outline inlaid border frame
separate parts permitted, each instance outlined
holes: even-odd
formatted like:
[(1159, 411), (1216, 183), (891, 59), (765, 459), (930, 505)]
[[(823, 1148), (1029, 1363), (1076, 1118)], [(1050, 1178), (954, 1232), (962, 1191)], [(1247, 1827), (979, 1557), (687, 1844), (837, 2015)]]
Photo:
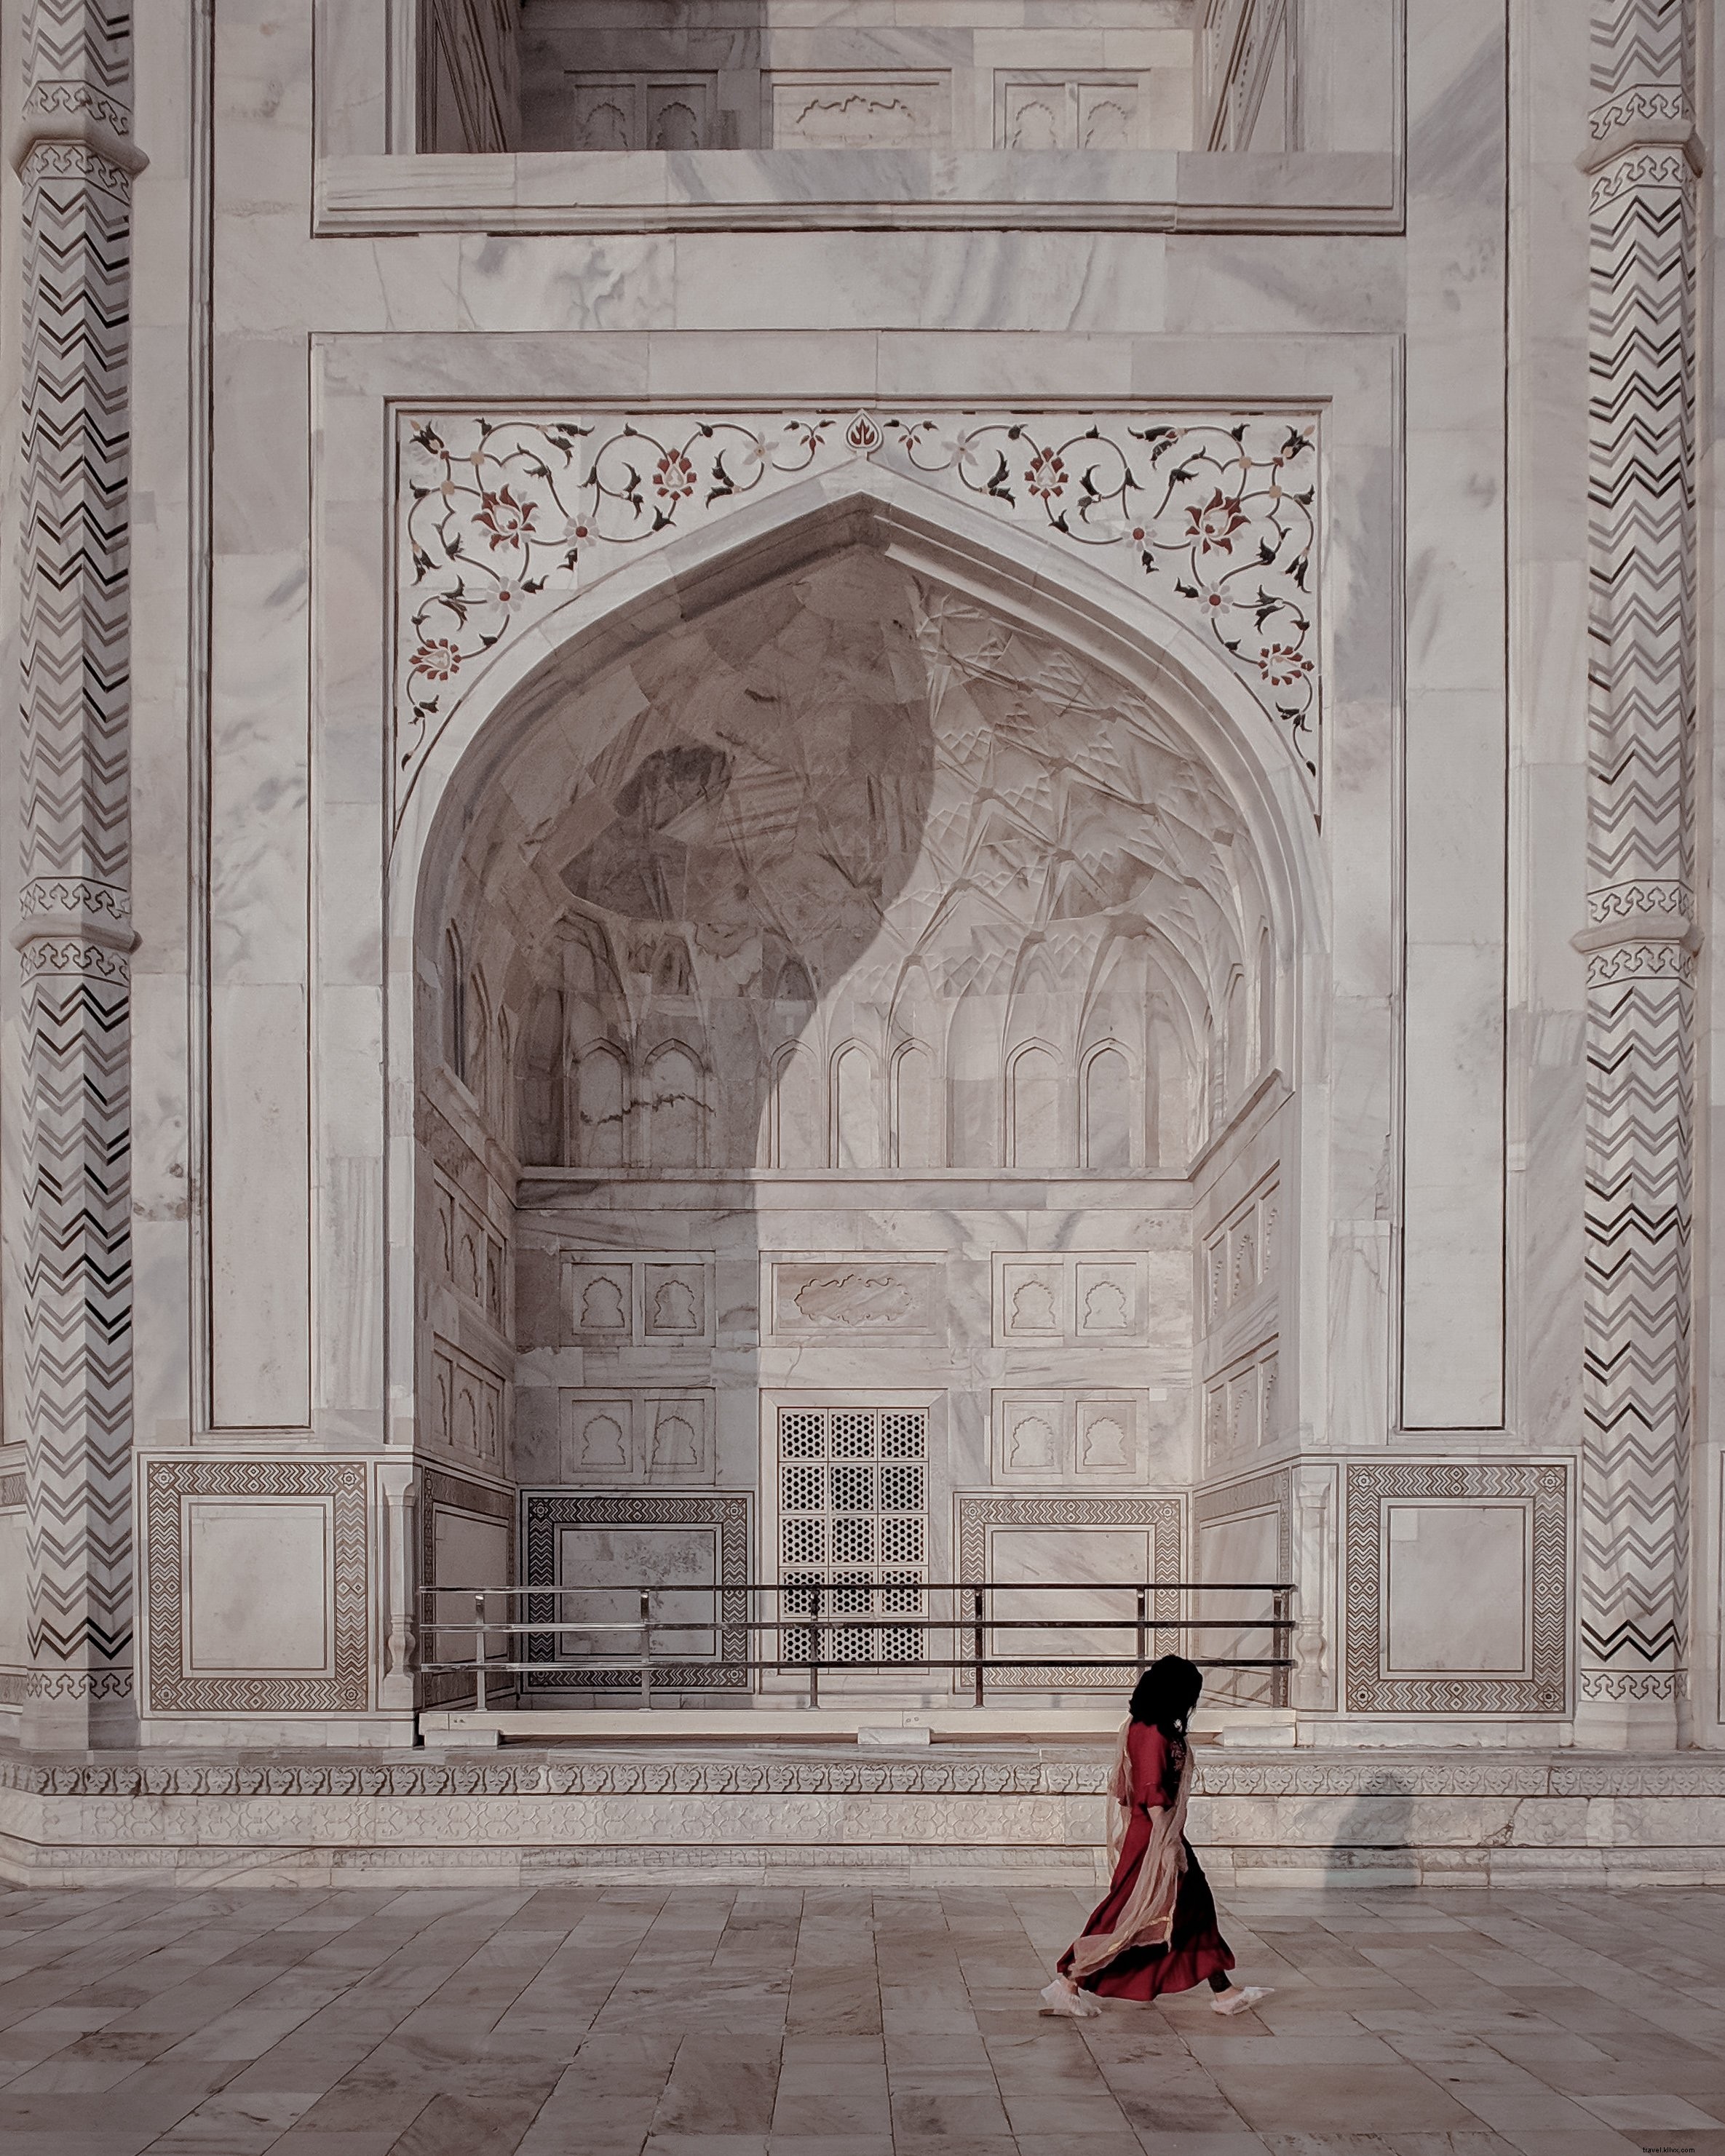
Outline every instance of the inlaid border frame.
[[(1467, 1462), (1401, 1460), (1347, 1465), (1344, 1478), (1344, 1711), (1347, 1713), (1481, 1717), (1563, 1715), (1571, 1711), (1571, 1614), (1568, 1581), (1573, 1473), (1568, 1460)], [(1383, 1671), (1383, 1510), (1387, 1502), (1423, 1499), (1446, 1502), (1531, 1501), (1532, 1513), (1531, 1674), (1524, 1677), (1482, 1676), (1391, 1676)]]
[[(981, 1581), (987, 1577), (991, 1529), (1135, 1527), (1149, 1531), (1152, 1543), (1151, 1652), (1155, 1655), (1179, 1650), (1183, 1635), (1174, 1630), (1182, 1614), (1179, 1590), (1184, 1543), (1185, 1504), (1181, 1496), (1094, 1496), (1049, 1491), (1040, 1494), (955, 1494), (954, 1502), (956, 1576), (960, 1581)], [(1117, 1666), (1078, 1666), (1049, 1673), (1012, 1669), (988, 1671), (985, 1682), (994, 1690), (1117, 1690), (1129, 1672)], [(955, 1691), (967, 1681), (963, 1671), (954, 1672)], [(1001, 1652), (998, 1642), (988, 1642), (991, 1657)]]
[[(146, 1606), (147, 1636), (148, 1712), (265, 1714), (353, 1713), (368, 1707), (370, 1656), (370, 1471), (367, 1462), (296, 1459), (172, 1457), (149, 1458), (142, 1463), (143, 1509), (147, 1531)], [(331, 1611), (330, 1674), (195, 1676), (186, 1671), (182, 1620), (187, 1588), (186, 1501), (195, 1496), (234, 1500), (303, 1497), (327, 1499), (331, 1514), (331, 1558), (327, 1582)]]
[[(615, 1526), (627, 1528), (707, 1527), (715, 1529), (720, 1606), (718, 1653), (712, 1661), (659, 1664), (653, 1668), (653, 1685), (666, 1691), (734, 1691), (750, 1690), (748, 1581), (751, 1545), (750, 1499), (744, 1492), (577, 1492), (530, 1488), (520, 1491), (521, 1522), (519, 1540), (523, 1586), (556, 1584), (557, 1535), (564, 1527)], [(638, 1676), (630, 1669), (585, 1669), (563, 1662), (552, 1666), (555, 1645), (551, 1635), (528, 1635), (522, 1660), (548, 1666), (523, 1672), (518, 1681), (523, 1692), (631, 1693), (638, 1691)], [(523, 1603), (528, 1620), (554, 1621), (554, 1599), (528, 1597)]]

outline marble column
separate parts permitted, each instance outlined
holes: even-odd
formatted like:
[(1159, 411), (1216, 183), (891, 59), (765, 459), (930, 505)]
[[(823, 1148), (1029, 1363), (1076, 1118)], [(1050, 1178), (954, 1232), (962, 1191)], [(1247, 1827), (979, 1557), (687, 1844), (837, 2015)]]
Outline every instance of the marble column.
[(22, 959), (24, 1253), (23, 1287), (28, 1655), (23, 1734), (35, 1746), (83, 1748), (133, 1733), (132, 1302), (130, 1224), (130, 891), (129, 367), (131, 181), (144, 162), (131, 141), (131, 12), (126, 0), (32, 0), (23, 29), (27, 89), (16, 157), (23, 192), (23, 346), (19, 560), (22, 919), (13, 936)]
[(1578, 1742), (1662, 1746), (1676, 1742), (1687, 1651), (1695, 949), (1693, 800), (1695, 718), (1694, 289), (1698, 149), (1692, 126), (1692, 43), (1688, 0), (1597, 0), (1594, 18), (1590, 134), (1589, 845), (1588, 927), (1576, 940), (1588, 962), (1585, 1373), (1580, 1519)]

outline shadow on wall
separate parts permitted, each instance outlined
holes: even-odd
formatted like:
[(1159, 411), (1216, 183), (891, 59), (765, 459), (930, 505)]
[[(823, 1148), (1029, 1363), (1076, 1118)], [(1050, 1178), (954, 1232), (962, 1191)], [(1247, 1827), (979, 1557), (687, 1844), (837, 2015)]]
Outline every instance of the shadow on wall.
[[(747, 590), (666, 632), (593, 681), (530, 690), (518, 746), (481, 793), (440, 908), (444, 916), (441, 1053), (421, 1066), (421, 1146), (435, 1173), (492, 1186), (508, 1209), (515, 1287), (509, 1476), (524, 1490), (523, 1582), (582, 1584), (559, 1613), (566, 1621), (626, 1625), (639, 1614), (635, 1582), (652, 1585), (662, 1690), (708, 1691), (745, 1686), (740, 1596), (715, 1609), (711, 1588), (760, 1572), (750, 1498), (759, 1475), (760, 1181), (929, 1158), (903, 1009), (895, 1011), (896, 955), (883, 957), (865, 1013), (846, 983), (882, 933), (923, 851), (934, 769), (932, 667), (919, 644), (915, 584), (872, 549), (855, 549)], [(828, 1429), (804, 1432), (810, 1509), (801, 1569), (823, 1580), (841, 1567), (856, 1614), (875, 1614), (881, 1572), (924, 1573), (925, 1432), (888, 1430), (876, 1415), (830, 1475)], [(865, 1276), (796, 1280), (780, 1327), (878, 1342), (909, 1317), (900, 1281)], [(574, 1665), (528, 1677), (534, 1691), (631, 1694), (636, 1671), (599, 1666), (638, 1644), (617, 1635), (565, 1643)], [(904, 1500), (893, 1548), (879, 1514), (893, 1492)], [(823, 1048), (803, 1045), (820, 1011)]]
[(1412, 1837), (1413, 1792), (1405, 1776), (1394, 1770), (1367, 1774), (1371, 1787), (1354, 1799), (1344, 1814), (1331, 1845), (1331, 1866), (1324, 1881), (1327, 1891), (1343, 1892), (1419, 1885), (1419, 1865)]
[[(668, 1690), (737, 1689), (739, 1642), (713, 1638), (711, 1587), (763, 1573), (820, 1583), (829, 1616), (913, 1617), (923, 1580), (955, 1575), (950, 1494), (999, 1479), (1057, 1491), (1083, 1477), (1105, 1491), (1185, 1479), (1190, 1395), (1177, 1358), (1152, 1400), (1006, 1424), (991, 1454), (995, 1323), (1078, 1378), (1131, 1333), (1135, 1313), (1111, 1272), (1030, 1266), (991, 1320), (991, 1265), (1019, 1201), (956, 1194), (1017, 1177), (1033, 1209), (1077, 1178), (1182, 1173), (1217, 1117), (1218, 1087), (1253, 1067), (1250, 1024), (1225, 1024), (1267, 917), (1261, 876), (1221, 781), (1156, 708), (1053, 639), (857, 544), (723, 597), (591, 676), (561, 656), (523, 686), (439, 811), (449, 851), (420, 895), (421, 1420), (432, 1455), (464, 1443), (440, 1404), (476, 1368), (513, 1427), (487, 1472), (526, 1490), (524, 1583), (580, 1575), (609, 1622), (637, 1618), (628, 1582), (645, 1573), (694, 1633)], [(461, 1209), (483, 1216), (513, 1285), (512, 1309), (480, 1314), (442, 1286), (433, 1224)], [(573, 1689), (631, 1692), (637, 1673), (592, 1666)], [(843, 1658), (869, 1659), (861, 1629)]]

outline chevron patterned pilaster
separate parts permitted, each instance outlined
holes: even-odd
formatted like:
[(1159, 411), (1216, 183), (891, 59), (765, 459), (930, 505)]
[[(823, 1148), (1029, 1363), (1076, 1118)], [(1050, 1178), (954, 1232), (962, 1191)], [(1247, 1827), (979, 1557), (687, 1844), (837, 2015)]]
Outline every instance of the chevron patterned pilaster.
[(144, 162), (132, 144), (131, 0), (32, 0), (23, 29), (28, 87), (16, 161), (23, 187), (23, 370), (20, 557), (20, 778), (23, 916), (13, 938), (23, 954), (25, 1368), (29, 1671), (25, 1701), (27, 1739), (41, 1746), (81, 1746), (126, 1737), (132, 1726), (131, 1318), (130, 1110), (129, 391), (131, 177)]
[(1594, 14), (1590, 233), (1589, 919), (1578, 943), (1589, 960), (1583, 1431), (1579, 1522), (1580, 1730), (1603, 1743), (1675, 1741), (1686, 1651), (1695, 947), (1692, 806), (1694, 752), (1694, 300), (1697, 168), (1688, 0), (1601, 0)]

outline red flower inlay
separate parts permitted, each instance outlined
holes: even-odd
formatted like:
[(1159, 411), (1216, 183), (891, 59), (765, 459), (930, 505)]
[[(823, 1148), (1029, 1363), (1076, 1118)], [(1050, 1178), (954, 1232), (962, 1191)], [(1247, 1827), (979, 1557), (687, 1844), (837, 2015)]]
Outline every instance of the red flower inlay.
[(1063, 491), (1067, 482), (1066, 469), (1061, 458), (1052, 450), (1038, 449), (1025, 474), (1025, 484), (1029, 493), (1048, 501), (1058, 499)]
[(445, 639), (427, 639), (415, 650), (410, 661), (410, 670), (431, 680), (445, 682), (458, 672), (461, 663), (461, 654), (454, 644)]
[(654, 470), (654, 489), (662, 499), (675, 502), (693, 494), (696, 483), (695, 470), (690, 460), (680, 452), (670, 449), (661, 458)]
[(1193, 506), (1187, 511), (1188, 537), (1197, 544), (1200, 552), (1231, 552), (1233, 536), (1248, 521), (1238, 497), (1226, 497), (1218, 489), (1202, 507)]
[(520, 501), (506, 485), (493, 492), (482, 492), (476, 521), (488, 530), (492, 549), (522, 542), (533, 537), (536, 506), (533, 503)]
[(1260, 670), (1267, 684), (1274, 687), (1285, 688), (1296, 686), (1313, 671), (1312, 660), (1296, 647), (1273, 644), (1264, 649), (1259, 660)]

